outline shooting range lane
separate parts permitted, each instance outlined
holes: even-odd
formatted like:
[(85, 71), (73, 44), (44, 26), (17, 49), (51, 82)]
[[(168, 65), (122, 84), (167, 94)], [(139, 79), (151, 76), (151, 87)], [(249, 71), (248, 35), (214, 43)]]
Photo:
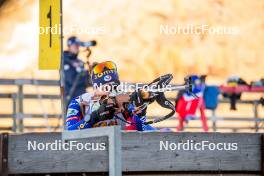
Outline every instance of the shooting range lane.
[[(234, 171), (242, 173), (249, 172), (261, 172), (261, 134), (243, 133), (200, 133), (148, 132), (122, 132), (122, 170), (128, 172), (133, 172), (142, 171), (147, 173), (149, 171), (153, 172), (157, 171), (161, 172), (166, 171), (174, 172), (181, 171), (215, 171), (219, 172), (224, 171)], [(8, 169), (10, 174), (21, 173), (59, 173), (82, 172), (104, 172), (108, 171), (108, 149), (101, 151), (89, 151), (85, 150), (81, 151), (57, 151), (47, 150), (37, 151), (28, 150), (28, 141), (34, 141), (43, 143), (52, 142), (56, 140), (61, 140), (61, 133), (30, 133), (26, 134), (9, 135), (8, 144)], [(203, 151), (165, 150), (160, 150), (160, 141), (168, 141), (172, 143), (185, 142), (188, 140), (192, 140), (196, 142), (207, 141), (214, 143), (224, 142), (227, 143), (237, 143), (238, 150), (232, 151), (211, 151), (207, 149)], [(82, 139), (82, 142), (104, 143), (108, 146), (107, 137), (95, 137), (97, 138)]]

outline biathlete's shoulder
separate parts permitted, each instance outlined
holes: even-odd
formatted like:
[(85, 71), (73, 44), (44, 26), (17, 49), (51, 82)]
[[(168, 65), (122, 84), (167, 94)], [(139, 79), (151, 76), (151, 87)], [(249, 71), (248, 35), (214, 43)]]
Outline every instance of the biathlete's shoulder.
[(95, 94), (93, 93), (85, 93), (83, 94), (78, 97), (78, 101), (81, 102), (85, 102), (83, 103), (88, 102), (89, 102), (93, 99)]

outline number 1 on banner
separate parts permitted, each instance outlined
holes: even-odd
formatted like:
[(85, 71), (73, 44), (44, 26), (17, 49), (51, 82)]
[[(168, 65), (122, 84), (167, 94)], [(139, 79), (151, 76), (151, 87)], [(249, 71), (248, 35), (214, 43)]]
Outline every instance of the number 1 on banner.
[(60, 18), (61, 10), (61, 0), (39, 0), (39, 69), (46, 70), (57, 70), (60, 68), (61, 52), (61, 16)]

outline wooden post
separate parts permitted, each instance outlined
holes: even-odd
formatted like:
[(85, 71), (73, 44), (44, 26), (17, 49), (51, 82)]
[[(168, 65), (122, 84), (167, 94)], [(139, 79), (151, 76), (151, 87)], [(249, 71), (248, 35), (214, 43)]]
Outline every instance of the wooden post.
[(258, 124), (258, 119), (259, 121), (258, 116), (258, 101), (254, 101), (253, 106), (254, 115), (255, 125), (255, 130), (257, 133), (259, 129)]
[(122, 160), (121, 162), (122, 158), (121, 143), (121, 131), (120, 126), (114, 126), (111, 133), (110, 133), (108, 138), (109, 148), (109, 176), (122, 176), (122, 164), (121, 166)]
[(17, 111), (16, 102), (17, 104), (16, 98), (17, 98), (16, 94), (12, 94), (11, 97), (12, 97), (13, 111), (13, 122), (12, 131), (15, 132), (16, 132), (17, 128), (17, 121), (16, 123), (17, 119)]
[(20, 84), (18, 86), (18, 113), (17, 117), (18, 121), (18, 128), (19, 132), (23, 132), (23, 97), (24, 99), (23, 94), (23, 86), (24, 85)]
[(0, 136), (0, 175), (3, 176), (8, 176), (8, 133), (2, 133)]
[(212, 121), (212, 127), (214, 132), (217, 131), (216, 122), (217, 118), (216, 120), (216, 115), (215, 110), (216, 109), (212, 110), (212, 119), (211, 117)]
[(64, 62), (63, 45), (63, 13), (63, 7), (62, 0), (60, 0), (60, 22), (61, 26), (60, 30), (61, 36), (60, 34), (61, 48), (61, 54), (60, 67), (59, 71), (60, 77), (60, 89), (61, 101), (62, 117), (63, 121), (62, 125), (62, 129), (66, 130), (66, 126), (64, 126), (64, 125), (66, 121), (66, 115), (67, 107), (65, 93), (65, 83), (64, 66)]
[(100, 137), (107, 136), (108, 138), (109, 162), (109, 176), (122, 176), (122, 162), (121, 141), (121, 130), (120, 126), (109, 126), (111, 127), (107, 127), (88, 129), (70, 131), (66, 131), (62, 132), (62, 140), (64, 141), (76, 139), (90, 138), (93, 137)]

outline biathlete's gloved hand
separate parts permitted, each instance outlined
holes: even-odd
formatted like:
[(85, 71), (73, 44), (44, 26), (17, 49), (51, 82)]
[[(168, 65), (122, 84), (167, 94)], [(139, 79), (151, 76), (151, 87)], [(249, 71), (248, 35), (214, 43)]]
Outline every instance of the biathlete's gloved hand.
[[(150, 96), (150, 93), (139, 90), (138, 90), (134, 92), (130, 95), (130, 99), (132, 103), (135, 107), (135, 108), (137, 107), (141, 107), (143, 106), (145, 102), (150, 102), (150, 103), (154, 101), (150, 99), (147, 98)], [(136, 114), (142, 117), (146, 115), (147, 107), (143, 108), (139, 113)]]
[(111, 119), (115, 118), (114, 117), (115, 111), (115, 104), (111, 103), (112, 104), (106, 104), (104, 103), (100, 105), (99, 109), (93, 112), (92, 111), (91, 118), (93, 121), (95, 123), (106, 120)]

